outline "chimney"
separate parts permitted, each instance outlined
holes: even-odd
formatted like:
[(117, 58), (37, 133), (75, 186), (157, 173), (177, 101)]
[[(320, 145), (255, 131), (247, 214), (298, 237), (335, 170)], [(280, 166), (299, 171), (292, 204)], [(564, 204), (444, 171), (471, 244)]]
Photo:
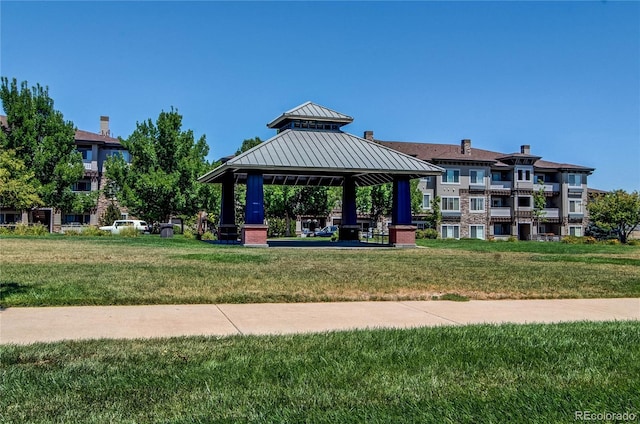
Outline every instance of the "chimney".
[(110, 136), (109, 123), (109, 117), (107, 116), (100, 116), (100, 134), (104, 136)]
[(530, 153), (530, 145), (522, 145), (521, 148), (521, 153), (524, 154), (529, 155)]
[(461, 141), (461, 153), (464, 155), (471, 155), (471, 140), (469, 139), (464, 139), (462, 140)]
[(374, 141), (374, 132), (369, 130), (368, 131), (364, 131), (364, 137), (365, 139), (370, 141)]

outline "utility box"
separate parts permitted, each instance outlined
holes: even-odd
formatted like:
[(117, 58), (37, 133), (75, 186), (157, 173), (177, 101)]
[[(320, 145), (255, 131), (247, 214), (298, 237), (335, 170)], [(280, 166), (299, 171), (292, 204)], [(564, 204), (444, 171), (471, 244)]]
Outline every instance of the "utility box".
[(174, 233), (174, 228), (172, 223), (161, 223), (160, 226), (160, 234), (161, 238), (169, 238), (173, 237)]

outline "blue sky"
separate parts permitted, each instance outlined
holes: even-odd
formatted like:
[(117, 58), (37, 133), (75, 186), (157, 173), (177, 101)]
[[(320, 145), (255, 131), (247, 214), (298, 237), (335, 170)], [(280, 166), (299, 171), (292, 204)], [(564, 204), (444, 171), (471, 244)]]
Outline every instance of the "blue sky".
[(359, 136), (366, 130), (373, 130), (376, 138), (384, 140), (458, 144), (462, 138), (471, 138), (473, 147), (508, 153), (518, 151), (522, 144), (530, 144), (532, 153), (551, 161), (577, 164), (597, 168), (588, 185), (601, 189), (640, 190), (640, 2), (186, 2), (1, 2), (0, 74), (48, 86), (56, 107), (80, 129), (99, 132), (99, 115), (110, 115), (112, 134), (127, 138), (140, 120), (155, 119), (161, 111), (175, 107), (184, 116), (184, 128), (193, 130), (196, 136), (206, 135), (212, 160), (233, 153), (244, 139), (258, 136), (265, 140), (276, 134), (265, 124), (285, 111), (309, 100), (349, 115), (356, 120), (343, 130)]

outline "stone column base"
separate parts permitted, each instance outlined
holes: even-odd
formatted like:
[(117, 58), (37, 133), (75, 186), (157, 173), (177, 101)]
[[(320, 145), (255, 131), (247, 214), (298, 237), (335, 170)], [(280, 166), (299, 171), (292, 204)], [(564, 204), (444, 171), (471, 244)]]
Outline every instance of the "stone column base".
[(389, 243), (395, 247), (409, 248), (412, 247), (416, 247), (415, 238), (415, 232), (417, 227), (413, 225), (389, 225)]
[(360, 225), (343, 225), (339, 227), (339, 241), (358, 241), (359, 237)]
[(261, 224), (245, 224), (242, 229), (242, 236), (241, 240), (242, 244), (246, 247), (268, 247), (267, 240), (267, 232), (268, 226)]

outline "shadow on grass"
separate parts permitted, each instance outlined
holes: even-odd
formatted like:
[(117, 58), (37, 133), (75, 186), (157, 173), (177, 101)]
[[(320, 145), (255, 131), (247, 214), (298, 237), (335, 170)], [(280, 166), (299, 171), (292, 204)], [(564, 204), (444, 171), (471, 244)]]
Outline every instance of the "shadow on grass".
[(13, 282), (0, 282), (0, 310), (6, 309), (4, 302), (7, 297), (15, 295), (22, 294), (28, 291), (28, 287), (19, 283)]

